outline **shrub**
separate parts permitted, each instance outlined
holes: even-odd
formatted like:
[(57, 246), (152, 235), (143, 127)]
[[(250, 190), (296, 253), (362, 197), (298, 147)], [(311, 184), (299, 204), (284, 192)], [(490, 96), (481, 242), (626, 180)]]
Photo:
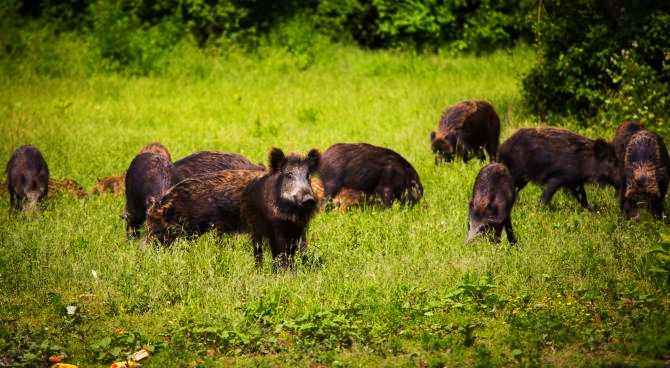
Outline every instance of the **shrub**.
[(547, 114), (569, 115), (587, 118), (602, 116), (607, 125), (616, 126), (622, 120), (628, 118), (645, 119), (648, 125), (661, 125), (662, 111), (667, 110), (668, 102), (662, 93), (653, 92), (667, 90), (667, 84), (670, 80), (670, 69), (667, 65), (670, 55), (670, 4), (651, 1), (613, 0), (584, 0), (573, 2), (551, 0), (538, 3), (535, 30), (538, 49), (538, 64), (523, 78), (523, 94), (527, 103), (543, 120)]

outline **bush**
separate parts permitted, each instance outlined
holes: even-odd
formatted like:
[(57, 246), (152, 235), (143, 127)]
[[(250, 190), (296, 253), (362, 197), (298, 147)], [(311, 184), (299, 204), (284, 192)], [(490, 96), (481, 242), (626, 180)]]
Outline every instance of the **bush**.
[(539, 55), (538, 63), (523, 80), (523, 95), (529, 106), (543, 119), (549, 114), (574, 116), (587, 119), (601, 116), (606, 125), (616, 126), (623, 119), (644, 119), (648, 125), (663, 126), (663, 111), (667, 111), (668, 101), (664, 94), (654, 91), (667, 91), (670, 80), (670, 69), (667, 64), (670, 59), (670, 4), (666, 2), (622, 0), (584, 0), (573, 2), (550, 0), (539, 3), (537, 10), (536, 37)]
[(478, 1), (450, 0), (413, 1), (401, 2), (385, 0), (374, 1), (379, 15), (377, 33), (384, 46), (408, 46), (419, 49), (430, 48), (445, 48), (450, 51), (484, 52), (510, 46), (528, 31), (525, 16), (530, 5), (527, 1), (486, 0)]

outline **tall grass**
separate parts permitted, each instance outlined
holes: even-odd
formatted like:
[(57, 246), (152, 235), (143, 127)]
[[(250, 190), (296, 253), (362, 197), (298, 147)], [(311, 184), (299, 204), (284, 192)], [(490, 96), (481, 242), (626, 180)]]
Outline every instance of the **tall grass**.
[[(522, 191), (512, 217), (520, 242), (515, 246), (481, 241), (465, 246), (468, 198), (481, 161), (435, 166), (428, 137), (446, 106), (470, 97), (489, 100), (501, 114), (503, 140), (516, 128), (538, 125), (521, 106), (518, 81), (534, 60), (533, 51), (522, 47), (484, 57), (447, 57), (366, 51), (338, 45), (315, 45), (308, 65), (298, 56), (278, 46), (263, 47), (258, 54), (210, 55), (185, 43), (175, 49), (164, 72), (154, 76), (134, 77), (102, 72), (87, 64), (84, 46), (68, 40), (50, 47), (68, 47), (57, 75), (40, 73), (41, 58), (4, 64), (0, 79), (0, 157), (7, 157), (21, 144), (33, 143), (43, 151), (53, 178), (73, 178), (90, 190), (97, 177), (121, 173), (144, 144), (158, 140), (169, 148), (174, 159), (205, 149), (237, 152), (264, 164), (271, 146), (304, 153), (314, 147), (324, 149), (335, 142), (367, 142), (395, 149), (416, 167), (426, 191), (422, 201), (413, 208), (366, 207), (317, 214), (309, 228), (309, 261), (288, 272), (273, 272), (269, 259), (257, 270), (249, 237), (212, 234), (178, 242), (170, 249), (141, 249), (137, 241), (126, 241), (122, 219), (123, 198), (107, 194), (80, 199), (69, 195), (50, 198), (45, 212), (35, 218), (8, 216), (8, 195), (0, 196), (0, 352), (0, 362), (33, 365), (60, 351), (74, 364), (103, 367), (143, 346), (153, 351), (146, 366), (287, 366), (311, 364), (361, 366), (577, 365), (621, 362), (661, 364), (669, 349), (667, 283), (649, 270), (655, 260), (644, 255), (647, 248), (657, 242), (667, 223), (644, 218), (639, 222), (620, 221), (613, 188), (586, 187), (593, 211), (582, 210), (573, 198), (560, 191), (548, 207), (538, 207), (540, 188), (531, 185)], [(612, 137), (613, 132), (582, 131), (583, 135)], [(79, 307), (73, 316), (64, 311), (70, 304)]]

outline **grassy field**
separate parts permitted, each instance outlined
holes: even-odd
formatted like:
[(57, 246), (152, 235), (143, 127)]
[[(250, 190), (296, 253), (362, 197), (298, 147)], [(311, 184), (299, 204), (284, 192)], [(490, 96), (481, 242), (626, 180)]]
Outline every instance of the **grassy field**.
[[(538, 207), (540, 188), (531, 184), (521, 192), (512, 217), (519, 241), (516, 246), (481, 241), (465, 246), (467, 205), (481, 161), (435, 166), (428, 139), (445, 107), (464, 99), (488, 99), (502, 117), (502, 140), (516, 128), (539, 125), (521, 106), (518, 78), (535, 60), (532, 50), (522, 48), (481, 57), (440, 57), (388, 52), (366, 52), (342, 46), (315, 47), (307, 65), (304, 58), (279, 47), (264, 47), (258, 55), (208, 55), (186, 45), (175, 51), (163, 73), (141, 78), (95, 71), (80, 44), (65, 39), (55, 46), (42, 45), (26, 60), (4, 61), (0, 75), (0, 157), (8, 158), (16, 147), (29, 142), (43, 150), (53, 179), (73, 178), (90, 191), (97, 177), (122, 173), (143, 144), (159, 140), (170, 149), (173, 159), (206, 149), (240, 153), (265, 164), (270, 147), (305, 153), (313, 147), (323, 150), (335, 142), (366, 142), (395, 149), (417, 168), (426, 193), (416, 207), (367, 207), (319, 213), (309, 226), (309, 261), (286, 272), (273, 272), (268, 256), (261, 270), (255, 267), (249, 237), (208, 234), (194, 240), (180, 241), (171, 248), (141, 250), (138, 241), (126, 241), (121, 214), (125, 199), (108, 194), (52, 197), (41, 215), (9, 217), (6, 191), (0, 199), (0, 366), (48, 366), (47, 357), (61, 353), (80, 367), (106, 367), (142, 347), (151, 351), (144, 367), (303, 366), (317, 367), (564, 366), (667, 366), (670, 362), (670, 303), (667, 274), (669, 260), (647, 252), (668, 232), (667, 221), (652, 221), (645, 212), (640, 222), (621, 221), (613, 188), (586, 187), (592, 211), (582, 210), (574, 199), (560, 191), (547, 208)], [(564, 122), (586, 136), (613, 138), (613, 131), (580, 128), (579, 121)], [(66, 312), (67, 306), (78, 307), (73, 315)]]

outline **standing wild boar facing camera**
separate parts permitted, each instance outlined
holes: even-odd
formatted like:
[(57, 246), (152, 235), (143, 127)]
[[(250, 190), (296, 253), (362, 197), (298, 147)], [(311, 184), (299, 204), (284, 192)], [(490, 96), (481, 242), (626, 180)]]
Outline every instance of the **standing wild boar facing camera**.
[(511, 212), (516, 199), (516, 190), (514, 181), (507, 168), (499, 163), (491, 163), (480, 170), (476, 178), (471, 199), (469, 205), (468, 235), (466, 243), (473, 241), (478, 235), (493, 231), (494, 241), (499, 242), (504, 227), (508, 241), (512, 244), (516, 243), (516, 238), (512, 227)]
[(394, 200), (399, 200), (402, 204), (415, 205), (423, 195), (423, 188), (416, 170), (406, 159), (393, 150), (364, 143), (353, 144), (343, 143), (338, 143), (331, 146), (324, 152), (319, 169), (319, 174), (323, 182), (325, 201), (329, 201), (336, 197), (343, 189), (380, 198), (386, 207), (391, 207)]
[(439, 122), (438, 130), (430, 133), (431, 146), (435, 156), (436, 165), (441, 161), (450, 162), (457, 156), (467, 163), (471, 157), (475, 156), (484, 162), (485, 158), (483, 148), (485, 149), (491, 162), (495, 160), (499, 143), (500, 127), (500, 120), (498, 114), (489, 102), (477, 100), (460, 102), (448, 108), (442, 115)]
[(548, 204), (557, 190), (561, 188), (568, 188), (584, 209), (589, 207), (584, 187), (584, 183), (592, 183), (602, 185), (610, 185), (619, 190), (619, 173), (613, 145), (600, 138), (593, 140), (564, 129), (552, 128), (523, 128), (518, 130), (500, 146), (498, 153), (498, 160), (507, 166), (513, 178), (518, 191), (524, 188), (528, 182), (534, 182), (545, 186), (541, 199), (542, 204)]
[(643, 130), (633, 134), (628, 141), (623, 157), (623, 162), (621, 174), (620, 203), (621, 211), (625, 218), (632, 219), (639, 219), (639, 205), (648, 208), (657, 219), (662, 218), (665, 196), (667, 192), (669, 180), (670, 160), (667, 149), (661, 137), (654, 133)]
[(247, 185), (252, 179), (262, 175), (264, 171), (254, 170), (222, 170), (214, 172), (190, 177), (174, 185), (161, 197), (151, 202), (147, 214), (145, 243), (149, 243), (154, 238), (164, 245), (170, 245), (178, 238), (202, 234), (215, 228), (219, 233), (233, 233), (246, 231), (246, 227), (241, 220), (240, 203), (242, 193)]
[(274, 258), (282, 268), (288, 268), (291, 261), (297, 249), (304, 255), (307, 249), (306, 238), (306, 232), (310, 221), (318, 207), (317, 198), (312, 188), (310, 179), (311, 175), (317, 171), (321, 155), (319, 151), (315, 149), (310, 150), (306, 156), (292, 153), (287, 156), (278, 148), (273, 148), (269, 155), (269, 171), (262, 176), (252, 179), (245, 189), (242, 196), (241, 211), (250, 232), (254, 248), (254, 254), (257, 264), (261, 264), (263, 256), (262, 239), (268, 239), (270, 249)]
[(25, 145), (18, 148), (10, 158), (6, 167), (8, 191), (10, 196), (10, 211), (17, 212), (23, 208), (29, 212), (38, 208), (40, 203), (45, 199), (48, 193), (49, 173), (47, 164), (41, 152), (34, 145)]

